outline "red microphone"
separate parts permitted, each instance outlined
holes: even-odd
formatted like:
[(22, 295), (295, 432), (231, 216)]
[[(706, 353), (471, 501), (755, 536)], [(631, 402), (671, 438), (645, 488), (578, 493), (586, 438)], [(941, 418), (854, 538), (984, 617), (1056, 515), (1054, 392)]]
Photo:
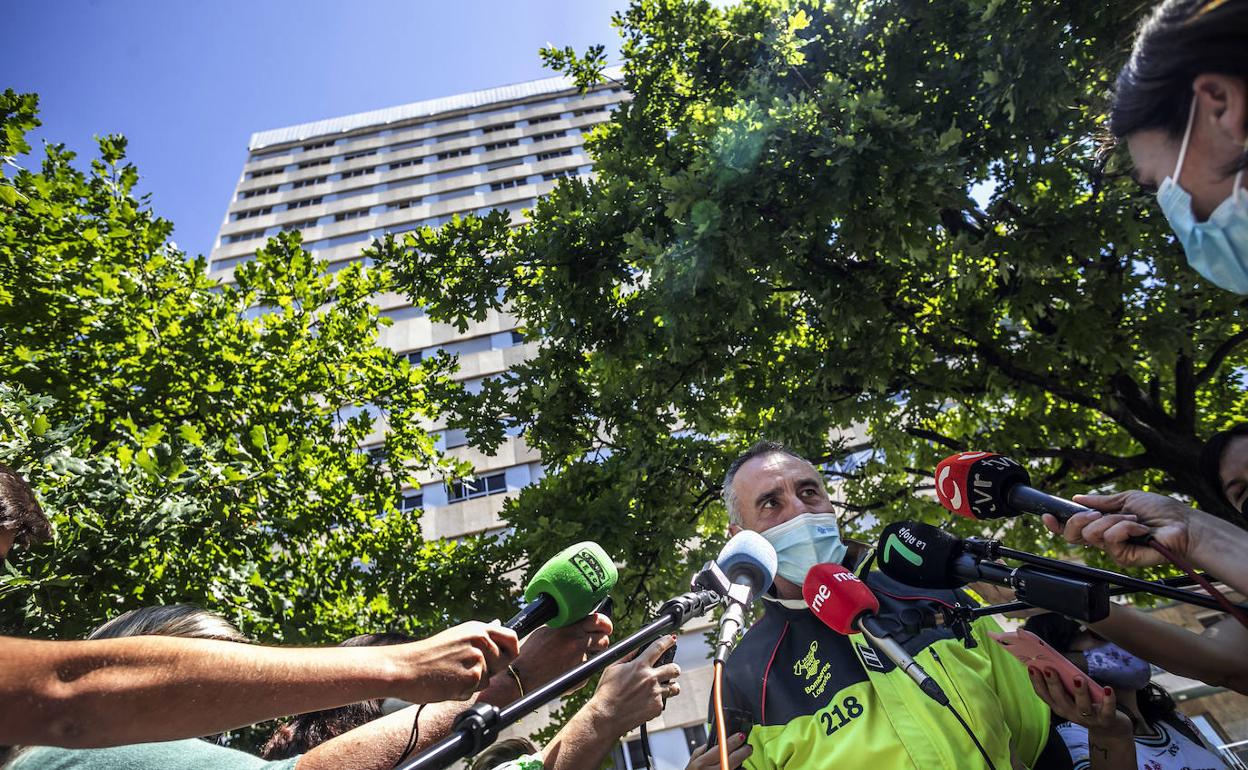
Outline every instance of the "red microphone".
[(1011, 458), (988, 452), (964, 452), (948, 457), (939, 463), (934, 474), (936, 491), (939, 502), (947, 509), (962, 516), (978, 520), (1017, 516), (1026, 513), (1042, 514), (1049, 513), (1064, 521), (1072, 515), (1089, 509), (1073, 502), (1052, 496), (1031, 487), (1030, 475), (1023, 466)]
[(949, 706), (948, 698), (939, 685), (898, 643), (876, 617), (879, 606), (878, 598), (855, 574), (839, 564), (820, 564), (810, 568), (803, 585), (803, 596), (811, 611), (825, 624), (842, 635), (858, 632), (868, 639), (873, 647), (884, 655), (914, 680), (923, 692), (943, 706)]

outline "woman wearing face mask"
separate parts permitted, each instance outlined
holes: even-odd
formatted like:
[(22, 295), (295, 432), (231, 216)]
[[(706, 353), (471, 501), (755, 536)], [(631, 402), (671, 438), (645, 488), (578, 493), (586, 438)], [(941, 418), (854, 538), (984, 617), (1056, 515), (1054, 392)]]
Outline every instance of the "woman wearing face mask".
[(1108, 123), (1114, 136), (1126, 142), (1136, 169), (1135, 178), (1143, 186), (1157, 190), (1158, 202), (1183, 247), (1190, 265), (1213, 284), (1240, 294), (1248, 294), (1248, 191), (1244, 191), (1244, 170), (1248, 163), (1248, 3), (1243, 0), (1164, 0), (1139, 28), (1130, 58), (1118, 76)]
[(1050, 613), (1029, 618), (1024, 627), (1069, 659), (1092, 679), (1081, 686), (1110, 688), (1105, 702), (1108, 707), (1116, 703), (1116, 710), (1092, 708), (1081, 712), (1060, 683), (1032, 670), (1033, 687), (1055, 712), (1058, 732), (1065, 740), (1076, 769), (1119, 770), (1138, 768), (1142, 770), (1179, 770), (1183, 768), (1228, 768), (1215, 751), (1205, 743), (1194, 724), (1178, 711), (1168, 693), (1150, 680), (1150, 664), (1063, 616)]

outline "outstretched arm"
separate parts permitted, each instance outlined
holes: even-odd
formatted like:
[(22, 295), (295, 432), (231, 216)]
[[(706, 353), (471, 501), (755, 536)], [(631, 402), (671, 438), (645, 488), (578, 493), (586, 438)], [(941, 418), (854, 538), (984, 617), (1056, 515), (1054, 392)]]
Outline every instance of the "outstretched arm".
[(414, 701), (462, 698), (481, 688), (491, 675), (515, 657), (517, 641), (511, 630), (479, 623), (467, 623), (422, 641), (386, 647), (326, 648), (273, 648), (222, 641), (150, 636), (88, 641), (56, 642), (0, 637), (0, 745), (52, 745), (79, 749), (202, 736), (285, 715), (334, 707), (388, 695)]

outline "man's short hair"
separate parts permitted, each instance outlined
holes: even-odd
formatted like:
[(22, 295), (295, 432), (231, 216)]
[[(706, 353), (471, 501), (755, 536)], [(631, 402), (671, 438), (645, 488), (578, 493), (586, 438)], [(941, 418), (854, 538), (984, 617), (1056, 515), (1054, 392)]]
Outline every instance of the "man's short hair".
[(52, 534), (49, 522), (36, 498), (32, 487), (22, 476), (6, 465), (0, 463), (0, 531), (15, 531), (15, 543), (25, 546), (50, 539)]
[(144, 607), (129, 611), (108, 621), (94, 630), (87, 638), (91, 640), (119, 638), (150, 635), (217, 640), (244, 643), (250, 642), (234, 625), (217, 613), (189, 604), (175, 604)]
[(806, 458), (781, 443), (768, 440), (759, 440), (731, 463), (725, 475), (722, 486), (722, 497), (727, 510), (729, 523), (739, 526), (743, 523), (737, 506), (738, 502), (733, 486), (735, 476), (741, 467), (752, 459), (764, 455), (779, 453), (798, 459), (814, 468), (813, 464)]

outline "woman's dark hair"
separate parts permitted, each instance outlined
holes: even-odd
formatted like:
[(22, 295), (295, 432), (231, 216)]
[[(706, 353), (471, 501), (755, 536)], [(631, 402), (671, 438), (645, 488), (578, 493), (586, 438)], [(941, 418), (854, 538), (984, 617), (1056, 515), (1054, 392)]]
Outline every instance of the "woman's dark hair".
[[(300, 755), (325, 742), (382, 716), (382, 699), (376, 699), (325, 710), (311, 712), (295, 716), (279, 726), (261, 750), (261, 757), (270, 760), (286, 759)], [(340, 643), (342, 647), (395, 645), (413, 641), (412, 637), (399, 633), (389, 632), (357, 636)]]
[[(1056, 613), (1047, 613), (1029, 617), (1024, 624), (1023, 628), (1039, 637), (1059, 653), (1070, 653), (1075, 639), (1083, 630), (1083, 626), (1079, 623)], [(1137, 692), (1137, 706), (1146, 723), (1151, 726), (1162, 720), (1172, 723), (1178, 721), (1175, 702), (1165, 690), (1150, 681), (1146, 686)], [(1134, 717), (1128, 715), (1134, 722)]]
[[(1164, 0), (1144, 20), (1138, 28), (1130, 57), (1117, 77), (1109, 118), (1109, 130), (1119, 139), (1140, 130), (1161, 129), (1173, 138), (1182, 136), (1189, 117), (1193, 81), (1198, 75), (1207, 73), (1248, 78), (1248, 3), (1243, 0)], [(1247, 153), (1237, 166), (1248, 163)]]
[(1230, 428), (1216, 433), (1207, 441), (1202, 449), (1199, 460), (1199, 471), (1204, 478), (1221, 496), (1223, 488), (1223, 484), (1220, 475), (1220, 466), (1222, 456), (1229, 444), (1238, 437), (1248, 437), (1248, 423), (1238, 423)]

